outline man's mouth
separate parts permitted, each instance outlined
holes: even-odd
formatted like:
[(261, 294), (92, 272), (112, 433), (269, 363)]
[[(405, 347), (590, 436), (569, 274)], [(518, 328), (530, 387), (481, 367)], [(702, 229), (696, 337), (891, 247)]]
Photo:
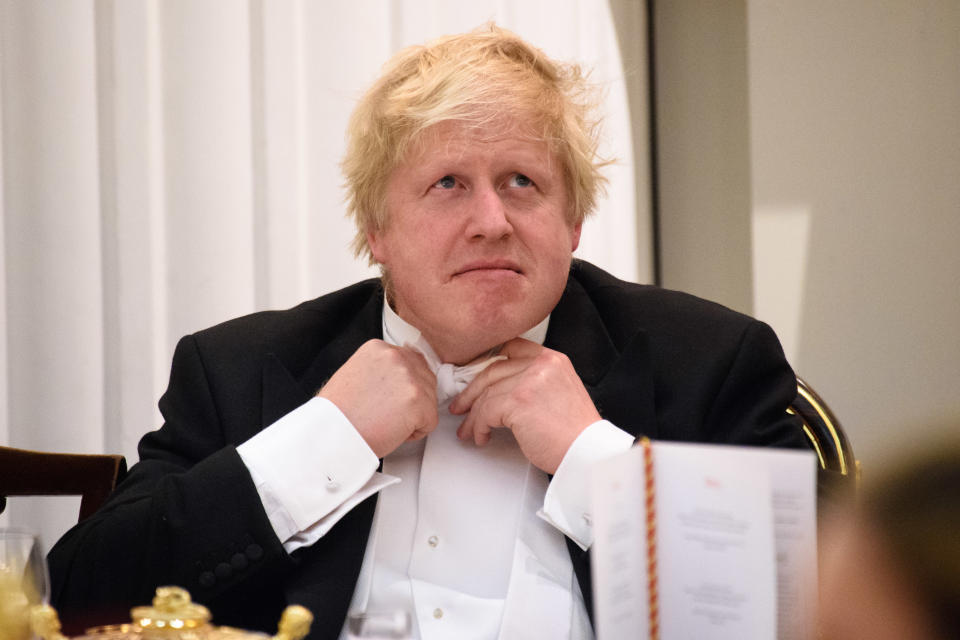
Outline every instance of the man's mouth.
[(468, 263), (457, 270), (454, 275), (457, 276), (472, 272), (482, 272), (487, 271), (491, 272), (500, 271), (508, 271), (522, 275), (524, 271), (514, 262), (506, 260), (482, 260)]

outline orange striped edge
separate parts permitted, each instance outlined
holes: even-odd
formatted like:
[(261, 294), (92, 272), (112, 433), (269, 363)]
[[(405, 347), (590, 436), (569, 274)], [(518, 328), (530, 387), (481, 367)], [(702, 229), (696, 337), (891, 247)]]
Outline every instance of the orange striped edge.
[(649, 640), (659, 640), (659, 602), (657, 560), (656, 531), (655, 489), (653, 456), (650, 438), (645, 437), (641, 439), (644, 457), (644, 469), (646, 516), (646, 530), (649, 624)]

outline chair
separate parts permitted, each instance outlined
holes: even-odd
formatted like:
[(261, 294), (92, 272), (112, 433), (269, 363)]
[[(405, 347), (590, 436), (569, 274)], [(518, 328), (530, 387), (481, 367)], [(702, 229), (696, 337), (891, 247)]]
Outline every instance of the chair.
[(77, 454), (40, 452), (0, 446), (0, 513), (6, 507), (6, 496), (30, 496), (81, 495), (81, 501), (78, 521), (82, 521), (94, 513), (103, 503), (126, 472), (126, 463), (123, 456), (110, 454)]
[(840, 423), (825, 402), (806, 381), (798, 377), (798, 390), (797, 397), (788, 409), (789, 413), (796, 415), (800, 418), (804, 432), (817, 455), (821, 469), (843, 476), (843, 480), (850, 481), (855, 485), (859, 481), (860, 473), (860, 464), (855, 457), (850, 443)]

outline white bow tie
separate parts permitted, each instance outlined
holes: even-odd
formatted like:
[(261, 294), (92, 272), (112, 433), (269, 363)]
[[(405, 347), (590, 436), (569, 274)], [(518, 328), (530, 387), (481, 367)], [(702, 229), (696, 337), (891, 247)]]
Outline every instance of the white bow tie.
[(457, 395), (481, 372), (496, 361), (508, 359), (503, 355), (491, 355), (496, 353), (497, 349), (492, 350), (487, 357), (478, 359), (466, 365), (456, 365), (448, 363), (442, 363), (432, 348), (421, 335), (417, 340), (412, 343), (408, 342), (403, 345), (414, 349), (421, 353), (436, 376), (437, 380), (437, 395), (438, 405), (444, 405)]
[[(443, 406), (451, 399), (457, 395), (482, 371), (496, 361), (506, 359), (506, 356), (498, 355), (499, 347), (492, 350), (484, 357), (480, 357), (467, 365), (459, 366), (442, 362), (420, 331), (402, 319), (389, 305), (385, 303), (383, 311), (383, 339), (392, 345), (413, 348), (424, 356), (431, 370), (437, 376), (437, 386), (438, 406)], [(537, 325), (525, 332), (521, 337), (539, 344), (543, 343), (547, 331), (549, 315)]]

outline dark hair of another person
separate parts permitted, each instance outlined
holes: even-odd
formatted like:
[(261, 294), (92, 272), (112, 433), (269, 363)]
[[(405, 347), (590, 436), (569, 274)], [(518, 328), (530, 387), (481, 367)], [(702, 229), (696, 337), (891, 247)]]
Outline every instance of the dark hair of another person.
[(911, 458), (888, 472), (862, 496), (863, 515), (875, 524), (889, 551), (908, 577), (943, 638), (954, 638), (960, 630), (960, 443), (936, 448), (919, 458)]

